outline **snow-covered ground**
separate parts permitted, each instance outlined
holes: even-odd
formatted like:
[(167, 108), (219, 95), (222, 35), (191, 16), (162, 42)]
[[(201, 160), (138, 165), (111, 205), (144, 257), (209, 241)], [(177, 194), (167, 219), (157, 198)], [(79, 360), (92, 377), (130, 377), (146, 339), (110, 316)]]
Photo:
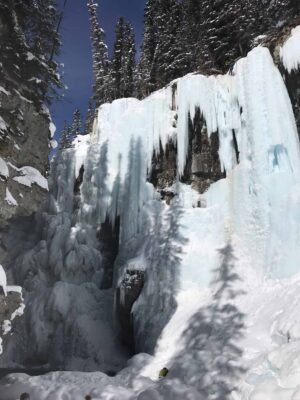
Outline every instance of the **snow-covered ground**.
[[(13, 265), (24, 285), (27, 315), (22, 333), (23, 349), (17, 336), (3, 362), (15, 351), (60, 359), (63, 366), (72, 370), (117, 369), (126, 357), (114, 336), (115, 331), (113, 290), (99, 290), (104, 275), (103, 258), (97, 239), (97, 228), (109, 214), (111, 221), (121, 216), (120, 244), (114, 272), (114, 286), (118, 285), (130, 264), (146, 272), (146, 280), (143, 290), (133, 309), (135, 333), (141, 354), (136, 355), (114, 378), (101, 373), (57, 372), (38, 377), (16, 374), (1, 380), (0, 400), (14, 400), (23, 392), (30, 392), (32, 400), (78, 400), (89, 394), (97, 400), (300, 400), (300, 224), (300, 147), (293, 111), (283, 80), (267, 49), (258, 47), (237, 63), (231, 75), (209, 77), (190, 75), (176, 81), (176, 92), (173, 84), (143, 100), (125, 99), (100, 107), (96, 128), (91, 137), (79, 138), (75, 149), (60, 154), (53, 165), (48, 208), (42, 216), (42, 241), (36, 240), (30, 251), (17, 257)], [(165, 146), (171, 138), (178, 145), (178, 178), (183, 174), (188, 150), (188, 114), (192, 118), (199, 106), (206, 121), (209, 135), (218, 130), (220, 141), (219, 157), (227, 177), (213, 184), (202, 196), (178, 181), (174, 186), (176, 196), (171, 205), (164, 204), (147, 178), (151, 166), (153, 151)], [(85, 169), (79, 195), (74, 193), (74, 183), (83, 164)], [(167, 378), (158, 379), (159, 370), (165, 366), (170, 370)], [(239, 152), (239, 164), (234, 149), (233, 129), (236, 136)], [(206, 208), (194, 207), (199, 200)], [(35, 344), (32, 351), (28, 346), (29, 341)], [(153, 356), (143, 354), (154, 349)]]

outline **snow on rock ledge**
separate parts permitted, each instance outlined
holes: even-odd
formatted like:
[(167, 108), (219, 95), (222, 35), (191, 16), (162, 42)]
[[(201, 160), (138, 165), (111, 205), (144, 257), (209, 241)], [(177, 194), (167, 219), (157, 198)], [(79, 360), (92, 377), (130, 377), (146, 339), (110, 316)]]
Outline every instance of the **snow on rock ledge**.
[(12, 323), (15, 318), (21, 316), (24, 311), (24, 305), (22, 295), (22, 291), (20, 287), (16, 286), (8, 286), (7, 281), (6, 274), (1, 264), (0, 267), (0, 356), (3, 351), (3, 338), (11, 331), (12, 327)]
[(289, 73), (293, 72), (291, 71), (297, 71), (300, 66), (300, 25), (292, 30), (291, 35), (284, 44), (280, 50), (280, 56), (284, 66)]

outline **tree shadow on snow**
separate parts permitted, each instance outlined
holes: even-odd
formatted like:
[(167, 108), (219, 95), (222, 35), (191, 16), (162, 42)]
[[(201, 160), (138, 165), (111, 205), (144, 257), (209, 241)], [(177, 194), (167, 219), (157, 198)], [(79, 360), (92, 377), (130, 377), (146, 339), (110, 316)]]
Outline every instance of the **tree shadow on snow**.
[(177, 304), (175, 299), (178, 287), (181, 261), (181, 255), (183, 252), (183, 246), (187, 243), (187, 239), (183, 236), (181, 228), (183, 213), (183, 208), (177, 195), (176, 194), (170, 205), (162, 203), (161, 200), (154, 200), (151, 206), (152, 217), (150, 223), (151, 227), (147, 234), (147, 244), (145, 252), (147, 258), (148, 268), (146, 269), (145, 284), (143, 291), (143, 299), (138, 305), (144, 309), (140, 311), (140, 315), (148, 315), (148, 318), (142, 318), (143, 321), (136, 321), (135, 328), (135, 335), (138, 345), (138, 350), (152, 354), (158, 339), (162, 331), (176, 310)]
[[(229, 399), (232, 392), (235, 388), (241, 377), (245, 373), (245, 369), (241, 366), (242, 350), (239, 344), (243, 336), (244, 324), (244, 314), (238, 309), (236, 299), (245, 293), (239, 289), (239, 277), (235, 270), (235, 258), (232, 246), (229, 244), (224, 248), (220, 250), (220, 254), (223, 259), (220, 268), (216, 271), (216, 277), (212, 284), (215, 290), (209, 305), (200, 309), (191, 319), (188, 327), (183, 334), (185, 341), (185, 348), (174, 361), (170, 369), (169, 378), (179, 378), (182, 383), (195, 388), (201, 396), (199, 399), (224, 400)], [(176, 399), (176, 385), (171, 384), (173, 379), (167, 380), (162, 384), (172, 387), (173, 392)]]

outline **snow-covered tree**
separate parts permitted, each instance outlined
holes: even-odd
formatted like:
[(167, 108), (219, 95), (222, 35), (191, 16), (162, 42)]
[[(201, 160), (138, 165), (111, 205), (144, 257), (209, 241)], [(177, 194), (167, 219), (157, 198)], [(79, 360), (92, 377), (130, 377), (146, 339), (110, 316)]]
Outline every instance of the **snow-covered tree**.
[(268, 23), (270, 28), (272, 28), (283, 25), (289, 19), (296, 16), (300, 16), (300, 4), (299, 0), (269, 0), (267, 10), (265, 14), (265, 18)]
[(157, 88), (164, 86), (174, 79), (182, 76), (189, 72), (190, 72), (191, 58), (186, 41), (184, 37), (183, 20), (183, 15), (181, 5), (175, 0), (160, 0), (157, 18), (157, 26), (158, 38), (154, 61), (156, 75), (155, 84)]
[(10, 1), (0, 3), (0, 13), (3, 20), (3, 24), (0, 44), (2, 76), (7, 78), (8, 86), (16, 86), (23, 95), (33, 101), (37, 105), (38, 109), (45, 100), (49, 102), (56, 96), (56, 88), (62, 87), (58, 72), (59, 66), (55, 61), (55, 57), (59, 52), (60, 45), (58, 24), (63, 15), (58, 14), (56, 0), (36, 0), (34, 3), (23, 0), (8, 0)]
[(141, 53), (140, 62), (138, 68), (138, 75), (136, 84), (138, 89), (139, 97), (143, 98), (150, 94), (156, 88), (155, 81), (155, 54), (158, 40), (157, 23), (156, 19), (158, 10), (158, 0), (147, 0), (145, 8), (144, 17), (144, 27), (143, 42), (141, 48)]
[(130, 23), (126, 23), (124, 29), (124, 35), (125, 41), (124, 39), (123, 60), (123, 68), (122, 66), (124, 79), (123, 86), (123, 97), (132, 97), (134, 92), (134, 76), (136, 68), (135, 55), (136, 57), (135, 38), (134, 29)]
[(174, 79), (182, 76), (191, 71), (191, 53), (187, 43), (184, 27), (182, 4), (175, 0), (148, 0), (145, 9), (145, 17), (144, 36), (141, 51), (141, 58), (138, 69), (138, 75), (137, 84), (140, 97), (144, 97), (153, 91), (162, 87)]
[(108, 54), (107, 47), (105, 43), (105, 35), (104, 31), (101, 27), (98, 20), (97, 11), (98, 4), (93, 0), (88, 0), (87, 4), (90, 15), (91, 29), (91, 36), (93, 59), (94, 87), (94, 96), (97, 107), (106, 102), (111, 101), (110, 84), (110, 72), (109, 74), (110, 66)]
[(60, 136), (59, 145), (59, 150), (67, 149), (72, 147), (73, 139), (74, 141), (74, 136), (72, 132), (72, 128), (68, 125), (66, 121), (65, 120), (64, 125)]
[(123, 17), (121, 17), (116, 26), (116, 38), (114, 46), (114, 51), (111, 66), (112, 88), (113, 98), (116, 99), (124, 97), (129, 97), (133, 96), (134, 86), (135, 55), (135, 49), (134, 32), (131, 24), (125, 22)]
[(71, 128), (73, 137), (77, 137), (77, 136), (82, 134), (82, 122), (81, 113), (79, 109), (76, 109), (73, 114), (73, 120)]
[(86, 117), (84, 132), (84, 134), (88, 134), (92, 132), (93, 124), (95, 116), (95, 111), (94, 104), (92, 99), (90, 99), (88, 105), (88, 107)]

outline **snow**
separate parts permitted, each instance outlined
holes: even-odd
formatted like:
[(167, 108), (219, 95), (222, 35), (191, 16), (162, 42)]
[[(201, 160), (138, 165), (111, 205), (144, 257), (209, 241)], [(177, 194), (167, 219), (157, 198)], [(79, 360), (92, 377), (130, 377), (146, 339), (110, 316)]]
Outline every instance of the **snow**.
[(18, 206), (18, 204), (14, 197), (12, 195), (8, 188), (6, 188), (6, 196), (4, 200), (11, 206)]
[(7, 281), (6, 274), (1, 264), (0, 265), (0, 286), (1, 286), (3, 291), (6, 297), (7, 293)]
[(293, 29), (290, 36), (284, 44), (280, 50), (280, 56), (284, 66), (287, 70), (290, 73), (297, 70), (300, 66), (300, 26), (297, 26), (297, 27)]
[(9, 95), (11, 94), (6, 90), (6, 89), (1, 86), (0, 87), (0, 93), (3, 93), (8, 96)]
[[(284, 82), (267, 49), (258, 46), (235, 65), (232, 75), (206, 77), (199, 75), (188, 75), (144, 100), (123, 99), (101, 106), (92, 135), (77, 137), (74, 148), (59, 152), (52, 163), (49, 202), (37, 217), (36, 233), (30, 225), (25, 243), (12, 242), (20, 251), (10, 266), (26, 290), (26, 307), (23, 324), (1, 361), (5, 365), (12, 357), (11, 348), (19, 363), (34, 356), (69, 370), (94, 371), (119, 371), (114, 378), (99, 372), (56, 372), (37, 377), (15, 374), (2, 380), (0, 399), (13, 400), (25, 391), (30, 392), (32, 400), (81, 399), (90, 393), (94, 399), (179, 400), (295, 400), (299, 397), (300, 307), (300, 151), (298, 134), (290, 100)], [(218, 131), (220, 141), (219, 156), (227, 177), (213, 184), (201, 195), (178, 179), (183, 173), (188, 153), (188, 117), (193, 118), (199, 107), (207, 124), (208, 135)], [(137, 355), (124, 366), (128, 354), (118, 341), (119, 333), (115, 319), (116, 303), (114, 291), (128, 273), (137, 270), (146, 274), (143, 289), (132, 310)], [(177, 144), (177, 180), (171, 188), (175, 195), (170, 205), (165, 203), (147, 178), (151, 169), (153, 153), (165, 148), (170, 140)], [(103, 289), (107, 270), (107, 262), (98, 231), (108, 215), (113, 224), (120, 217), (119, 253), (114, 265), (112, 288)], [(165, 379), (158, 379), (159, 370), (165, 366), (171, 371)], [(240, 159), (238, 164), (233, 141), (233, 129), (236, 136)], [(199, 202), (206, 207), (195, 207)]]
[(11, 330), (11, 321), (7, 320), (5, 320), (2, 325), (2, 329), (3, 335), (4, 335), (8, 334)]
[(55, 140), (53, 139), (50, 141), (50, 145), (52, 149), (56, 149), (58, 146), (58, 142)]
[(31, 52), (27, 52), (27, 60), (31, 61), (31, 60), (35, 59), (35, 57)]
[(7, 129), (7, 126), (3, 118), (0, 116), (0, 129), (4, 131), (8, 130)]
[(9, 176), (9, 170), (7, 165), (5, 161), (0, 157), (0, 176), (5, 178), (6, 180)]
[(15, 169), (22, 175), (13, 178), (13, 181), (14, 180), (23, 185), (30, 187), (34, 184), (38, 185), (39, 186), (44, 190), (48, 190), (48, 182), (46, 178), (42, 176), (42, 174), (36, 169), (32, 167), (26, 166), (24, 167)]
[(50, 133), (50, 138), (52, 139), (54, 136), (56, 131), (56, 127), (52, 121), (51, 121), (49, 125)]

